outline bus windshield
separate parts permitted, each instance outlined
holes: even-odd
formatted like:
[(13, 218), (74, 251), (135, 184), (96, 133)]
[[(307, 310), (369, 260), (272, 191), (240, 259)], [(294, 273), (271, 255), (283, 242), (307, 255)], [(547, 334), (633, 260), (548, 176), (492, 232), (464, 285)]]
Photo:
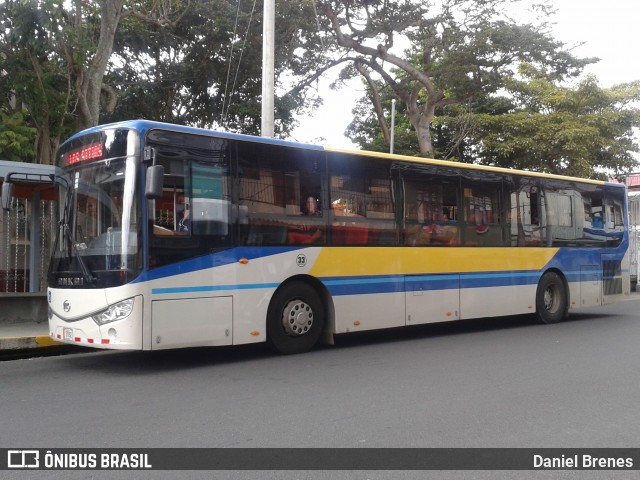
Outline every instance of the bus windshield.
[[(138, 228), (141, 223), (141, 210), (135, 191), (138, 158), (132, 155), (118, 158), (100, 159), (68, 168), (68, 187), (62, 195), (58, 216), (57, 236), (50, 266), (48, 281), (51, 286), (71, 288), (102, 288), (124, 284), (132, 280), (141, 270), (141, 247), (138, 240)], [(83, 149), (95, 148), (99, 143), (84, 144)]]

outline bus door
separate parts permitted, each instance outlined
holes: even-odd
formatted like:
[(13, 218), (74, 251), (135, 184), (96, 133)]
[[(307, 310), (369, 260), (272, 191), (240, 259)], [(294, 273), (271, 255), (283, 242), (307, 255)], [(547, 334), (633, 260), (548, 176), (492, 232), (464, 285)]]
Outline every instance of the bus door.
[(232, 246), (233, 227), (235, 220), (232, 208), (229, 167), (229, 149), (227, 140), (175, 132), (151, 131), (146, 142), (156, 150), (156, 163), (164, 166), (163, 195), (150, 205), (149, 245), (148, 260), (149, 269), (158, 272), (152, 288), (151, 321), (151, 342), (153, 350), (189, 346), (206, 346), (229, 345), (233, 343), (233, 297), (218, 286), (230, 283), (227, 271), (210, 267), (216, 255)]
[(448, 270), (458, 262), (449, 262), (450, 255), (454, 255), (461, 241), (461, 231), (459, 202), (460, 198), (460, 180), (456, 171), (449, 168), (426, 166), (413, 170), (401, 172), (403, 204), (402, 235), (407, 266), (411, 269), (404, 278), (405, 291), (406, 325), (456, 320), (460, 318), (460, 274), (454, 270)]

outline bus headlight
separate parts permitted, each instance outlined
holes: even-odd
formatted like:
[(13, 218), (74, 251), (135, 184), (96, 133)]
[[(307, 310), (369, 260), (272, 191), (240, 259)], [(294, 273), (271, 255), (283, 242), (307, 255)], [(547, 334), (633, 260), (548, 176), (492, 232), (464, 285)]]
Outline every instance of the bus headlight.
[(91, 316), (98, 325), (102, 325), (123, 319), (129, 316), (133, 310), (134, 300), (133, 298), (116, 303), (110, 306), (104, 311)]

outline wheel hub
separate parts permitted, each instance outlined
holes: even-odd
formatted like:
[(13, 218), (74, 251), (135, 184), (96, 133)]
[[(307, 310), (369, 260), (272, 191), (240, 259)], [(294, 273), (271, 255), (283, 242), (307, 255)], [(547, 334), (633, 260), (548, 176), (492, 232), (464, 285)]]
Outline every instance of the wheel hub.
[(286, 333), (291, 336), (300, 336), (305, 334), (310, 330), (313, 323), (313, 310), (307, 303), (300, 299), (296, 299), (289, 302), (284, 309), (282, 319), (282, 323)]
[(552, 288), (547, 288), (544, 293), (544, 305), (547, 311), (552, 311), (555, 307), (555, 297), (554, 292)]

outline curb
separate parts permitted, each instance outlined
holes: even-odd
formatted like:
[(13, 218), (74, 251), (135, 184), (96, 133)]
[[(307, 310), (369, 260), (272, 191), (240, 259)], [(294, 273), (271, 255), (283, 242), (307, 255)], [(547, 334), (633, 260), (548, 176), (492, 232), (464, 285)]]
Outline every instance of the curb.
[(0, 338), (0, 350), (18, 350), (34, 348), (39, 348), (61, 346), (65, 344), (53, 340), (47, 335), (37, 335), (39, 336), (21, 337), (6, 337)]

